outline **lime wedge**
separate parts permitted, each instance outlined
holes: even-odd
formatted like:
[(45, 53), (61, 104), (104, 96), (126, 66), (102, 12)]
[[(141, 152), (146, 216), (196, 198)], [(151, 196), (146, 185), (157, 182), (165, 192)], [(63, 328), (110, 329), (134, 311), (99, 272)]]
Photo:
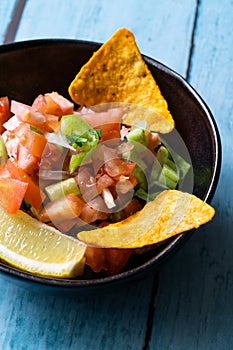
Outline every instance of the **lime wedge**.
[(85, 258), (84, 256), (86, 248), (85, 244), (80, 243), (77, 239), (66, 236), (54, 228), (40, 222), (20, 210), (15, 214), (11, 215), (6, 213), (0, 208), (0, 259), (8, 263), (13, 266), (34, 274), (38, 275), (62, 278), (76, 277), (83, 274), (85, 263)]

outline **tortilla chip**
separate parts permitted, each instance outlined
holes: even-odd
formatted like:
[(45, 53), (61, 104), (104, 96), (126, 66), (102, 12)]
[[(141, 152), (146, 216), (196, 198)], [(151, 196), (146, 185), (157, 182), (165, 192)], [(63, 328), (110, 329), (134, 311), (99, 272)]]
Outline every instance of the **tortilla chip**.
[(125, 116), (123, 122), (129, 125), (132, 125), (141, 120), (146, 120), (152, 131), (167, 133), (171, 131), (174, 127), (174, 121), (172, 116), (168, 109), (168, 105), (145, 62), (142, 57), (135, 41), (133, 34), (125, 28), (121, 28), (93, 54), (91, 58), (81, 69), (69, 87), (69, 94), (75, 103), (89, 107), (102, 103), (117, 102), (126, 102), (131, 105), (138, 105), (144, 108), (145, 113), (135, 113), (134, 107)]
[(83, 231), (78, 234), (78, 238), (88, 244), (100, 247), (117, 248), (139, 248), (147, 245), (151, 245), (165, 240), (170, 237), (197, 227), (208, 222), (213, 218), (215, 211), (212, 207), (195, 196), (190, 194), (175, 190), (166, 190), (161, 193), (152, 201), (147, 203), (143, 209), (123, 221), (90, 231)]

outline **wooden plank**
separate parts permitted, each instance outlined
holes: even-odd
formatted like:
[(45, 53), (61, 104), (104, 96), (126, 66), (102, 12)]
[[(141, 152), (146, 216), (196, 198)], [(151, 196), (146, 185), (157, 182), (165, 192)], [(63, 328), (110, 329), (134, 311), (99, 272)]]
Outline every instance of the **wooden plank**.
[(216, 209), (217, 213), (213, 222), (202, 228), (197, 232), (180, 252), (164, 266), (160, 274), (159, 292), (154, 304), (155, 314), (149, 349), (158, 349), (201, 350), (216, 349), (227, 350), (233, 348), (233, 334), (232, 330), (233, 314), (233, 278), (232, 249), (233, 244), (232, 227), (232, 215), (233, 209), (232, 194), (233, 154), (232, 137), (233, 133), (232, 114), (233, 107), (232, 100), (232, 78), (233, 64), (232, 37), (233, 3), (226, 0), (221, 1), (223, 2), (203, 0), (200, 4), (199, 14), (195, 36), (194, 49), (190, 73), (190, 82), (204, 98), (214, 114), (221, 133), (223, 150), (223, 157), (222, 170), (219, 185), (212, 204)]
[(5, 39), (6, 31), (10, 22), (12, 18), (14, 8), (15, 4), (16, 6), (17, 0), (1, 0), (0, 3), (0, 44), (3, 44)]
[(144, 336), (146, 329), (146, 322), (148, 310), (148, 304), (147, 302), (150, 298), (151, 278), (139, 283), (125, 286), (118, 290), (105, 292), (98, 295), (91, 295), (84, 297), (75, 297), (59, 295), (55, 296), (43, 294), (34, 293), (29, 290), (23, 290), (9, 283), (5, 284), (1, 283), (1, 290), (0, 305), (1, 309), (0, 328), (0, 348), (6, 350), (22, 349), (39, 350), (57, 349), (61, 350), (76, 349), (82, 350), (99, 349), (105, 349), (120, 350), (130, 349), (139, 350), (143, 348)]
[[(155, 1), (153, 0), (144, 0), (142, 5), (141, 1), (127, 0), (116, 0), (112, 1), (104, 0), (84, 0), (74, 1), (52, 0), (32, 0), (27, 2), (16, 37), (16, 41), (21, 40), (52, 37), (67, 38), (72, 38), (104, 42), (112, 35), (114, 31), (121, 27), (126, 27), (134, 33), (141, 52), (154, 58), (173, 68), (181, 74), (185, 75), (189, 52), (189, 45), (192, 31), (196, 2), (195, 0), (183, 0), (178, 2), (174, 0)], [(180, 30), (173, 30), (178, 27)]]

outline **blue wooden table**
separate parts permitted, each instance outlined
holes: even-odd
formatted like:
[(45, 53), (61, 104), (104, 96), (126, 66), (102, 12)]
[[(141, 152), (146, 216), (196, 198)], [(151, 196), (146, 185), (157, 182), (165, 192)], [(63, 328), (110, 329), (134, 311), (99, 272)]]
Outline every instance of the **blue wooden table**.
[(0, 350), (48, 350), (52, 349), (65, 350), (130, 350), (226, 350), (233, 349), (233, 180), (233, 34), (233, 0), (142, 0), (0, 0), (0, 44), (38, 38), (70, 38), (83, 39), (105, 42), (119, 27), (126, 27), (133, 32), (141, 52), (158, 60), (180, 73), (202, 96), (214, 114), (222, 138), (223, 156), (222, 171), (218, 187), (212, 203), (217, 213), (212, 222), (198, 230), (186, 244), (174, 256), (161, 266), (159, 273), (122, 289), (121, 293), (113, 290), (104, 295), (81, 297), (71, 297), (43, 295), (19, 287), (0, 278)]

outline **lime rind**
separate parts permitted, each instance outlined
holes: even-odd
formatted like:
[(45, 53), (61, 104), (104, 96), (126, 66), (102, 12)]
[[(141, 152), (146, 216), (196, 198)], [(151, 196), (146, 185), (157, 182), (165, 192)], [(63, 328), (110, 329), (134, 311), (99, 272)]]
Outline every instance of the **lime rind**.
[(85, 256), (86, 245), (80, 242), (76, 238), (66, 236), (56, 229), (45, 224), (41, 223), (27, 214), (19, 210), (17, 214), (9, 215), (0, 209), (0, 258), (13, 266), (34, 274), (46, 276), (62, 278), (75, 277), (83, 274), (85, 263)]

